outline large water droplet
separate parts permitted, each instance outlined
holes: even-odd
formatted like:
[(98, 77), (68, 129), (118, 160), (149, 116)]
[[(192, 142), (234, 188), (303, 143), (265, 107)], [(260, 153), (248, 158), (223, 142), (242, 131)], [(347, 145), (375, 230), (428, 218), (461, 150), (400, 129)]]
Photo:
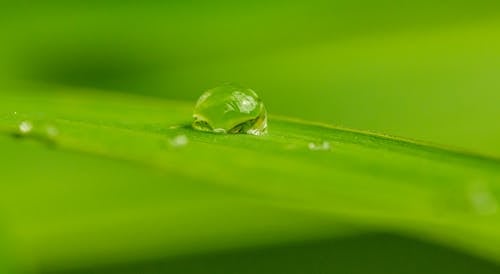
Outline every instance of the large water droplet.
[(197, 130), (223, 134), (226, 133), (231, 134), (244, 133), (254, 135), (263, 135), (267, 133), (267, 111), (262, 101), (253, 90), (234, 84), (225, 84), (223, 85), (206, 91), (199, 99), (195, 107), (193, 117), (194, 117), (193, 128)]

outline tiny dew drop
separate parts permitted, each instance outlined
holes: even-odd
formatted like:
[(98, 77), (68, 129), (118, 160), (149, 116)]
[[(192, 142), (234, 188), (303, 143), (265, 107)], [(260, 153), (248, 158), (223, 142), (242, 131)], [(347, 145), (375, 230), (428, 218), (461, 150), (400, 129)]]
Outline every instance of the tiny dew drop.
[(211, 89), (202, 94), (195, 107), (193, 117), (193, 128), (197, 130), (222, 134), (236, 134), (241, 133), (253, 135), (263, 135), (267, 133), (267, 111), (262, 101), (253, 90), (234, 84), (224, 84), (224, 85)]
[(189, 140), (187, 136), (185, 135), (178, 135), (171, 139), (170, 140), (170, 145), (173, 147), (182, 147), (186, 146), (189, 142)]
[(27, 121), (22, 121), (19, 125), (18, 127), (19, 133), (24, 134), (22, 135), (30, 133), (33, 129), (33, 124), (31, 122)]
[(15, 130), (14, 128), (13, 137), (28, 138), (48, 143), (49, 144), (55, 144), (57, 140), (59, 135), (59, 131), (57, 127), (53, 124), (43, 120), (33, 120), (23, 120), (17, 123)]
[(331, 150), (331, 146), (329, 142), (325, 141), (321, 142), (312, 142), (308, 144), (308, 148), (313, 151), (327, 151)]

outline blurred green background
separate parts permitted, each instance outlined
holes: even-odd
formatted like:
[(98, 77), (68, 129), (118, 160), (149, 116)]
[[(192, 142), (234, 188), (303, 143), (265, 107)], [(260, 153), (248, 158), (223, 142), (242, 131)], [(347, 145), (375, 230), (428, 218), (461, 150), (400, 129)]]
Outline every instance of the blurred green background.
[(313, 1), (164, 1), (49, 1), (29, 3), (3, 4), (0, 29), (3, 37), (1, 47), (2, 76), (11, 81), (49, 83), (137, 93), (193, 101), (202, 91), (228, 81), (239, 82), (255, 89), (263, 96), (272, 114), (291, 116), (348, 127), (365, 129), (450, 145), (488, 154), (500, 155), (500, 76), (500, 3), (494, 0), (424, 1)]
[[(67, 88), (68, 92), (106, 92), (117, 98), (132, 94), (190, 102), (194, 102), (203, 91), (228, 81), (241, 83), (254, 89), (262, 96), (271, 115), (291, 117), (406, 137), (463, 149), (500, 158), (500, 0), (417, 1), (368, 0), (252, 1), (48, 1), (25, 1), (0, 4), (0, 92), (15, 96), (18, 89), (28, 88), (41, 93), (49, 87)], [(320, 273), (342, 269), (357, 273), (367, 273), (374, 269), (385, 269), (389, 273), (498, 273), (496, 264), (420, 240), (376, 232), (352, 233), (349, 227), (346, 238), (294, 244), (285, 243), (277, 247), (205, 254), (150, 262), (147, 252), (141, 253), (141, 264), (113, 265), (113, 258), (101, 258), (112, 265), (107, 268), (84, 268), (73, 271), (84, 273), (135, 273), (163, 271), (202, 273), (208, 269), (231, 273), (243, 265), (248, 273), (267, 272), (304, 273), (312, 269)], [(251, 222), (262, 218), (252, 215), (253, 206), (242, 203), (238, 216), (241, 228), (227, 228), (223, 220), (215, 220), (217, 230), (264, 231), (269, 227), (296, 227), (287, 237), (311, 233), (312, 226), (318, 235), (332, 235), (321, 230), (337, 226), (325, 221), (290, 213), (269, 212), (269, 221), (259, 225)], [(67, 154), (51, 155), (51, 160), (36, 169), (44, 171), (43, 184), (52, 184), (58, 168), (68, 169), (78, 175), (76, 181), (86, 186), (91, 194), (99, 185), (85, 185), (91, 178), (66, 162), (81, 162), (101, 178), (107, 178), (107, 171), (114, 163)], [(43, 162), (47, 153), (29, 144), (11, 151), (14, 141), (3, 139), (4, 157), (11, 159), (24, 155), (33, 162)], [(139, 166), (108, 179), (118, 185), (130, 178), (143, 176)], [(22, 160), (3, 160), (9, 170), (5, 178), (13, 178), (22, 172)], [(206, 194), (205, 190), (188, 185), (174, 191), (181, 198), (183, 192)], [(164, 180), (154, 174), (144, 180), (151, 184)], [(6, 243), (0, 250), (0, 274), (2, 270), (2, 255), (10, 246)], [(299, 258), (304, 258), (321, 259), (310, 266)], [(18, 217), (21, 225), (37, 214)], [(193, 234), (199, 223), (186, 221)], [(65, 256), (52, 249), (48, 258)], [(124, 225), (139, 226), (139, 222), (124, 221)], [(37, 227), (29, 233), (37, 242)], [(366, 266), (360, 266), (355, 256), (367, 262)], [(36, 244), (41, 248), (51, 244), (42, 241)], [(179, 249), (186, 248), (184, 240), (179, 240)], [(141, 197), (146, 200), (153, 193), (143, 193)], [(205, 245), (214, 245), (207, 235)], [(137, 239), (138, 250), (146, 250)], [(387, 257), (397, 258), (392, 262), (384, 262)], [(286, 270), (280, 268), (291, 261)], [(61, 182), (75, 179), (59, 178)], [(81, 219), (94, 221), (90, 216)], [(25, 175), (25, 182), (33, 178)], [(266, 265), (265, 270), (255, 266)]]

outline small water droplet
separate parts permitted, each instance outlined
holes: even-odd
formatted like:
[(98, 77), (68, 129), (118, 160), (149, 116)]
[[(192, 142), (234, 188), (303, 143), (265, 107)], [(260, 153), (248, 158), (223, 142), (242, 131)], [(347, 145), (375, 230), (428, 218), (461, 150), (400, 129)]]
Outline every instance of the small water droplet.
[(186, 146), (189, 142), (189, 140), (187, 136), (185, 135), (178, 135), (171, 139), (170, 140), (170, 145), (174, 147), (182, 147)]
[(27, 121), (23, 121), (19, 124), (18, 128), (20, 133), (23, 134), (27, 134), (31, 132), (33, 128), (33, 126), (31, 122)]
[(308, 144), (308, 148), (313, 151), (327, 151), (331, 150), (331, 146), (329, 142), (325, 141), (321, 141), (323, 142), (312, 142)]
[(230, 134), (244, 133), (254, 135), (263, 135), (267, 133), (267, 112), (263, 103), (256, 93), (252, 90), (235, 84), (226, 84), (209, 90), (201, 95), (195, 107), (193, 116), (194, 120), (193, 124), (193, 128), (197, 130), (223, 134), (229, 133)]
[(469, 199), (473, 207), (478, 214), (483, 215), (492, 215), (498, 212), (498, 203), (493, 193), (489, 189), (489, 187), (484, 183), (480, 182), (476, 182), (471, 184), (470, 188), (468, 192)]

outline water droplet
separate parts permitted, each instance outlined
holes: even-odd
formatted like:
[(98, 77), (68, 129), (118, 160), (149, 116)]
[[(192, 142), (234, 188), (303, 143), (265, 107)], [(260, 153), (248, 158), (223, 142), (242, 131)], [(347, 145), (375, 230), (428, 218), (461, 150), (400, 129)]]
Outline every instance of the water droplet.
[(325, 141), (321, 142), (312, 142), (308, 144), (308, 148), (313, 151), (327, 151), (331, 150), (331, 146), (329, 142)]
[(187, 136), (185, 135), (179, 135), (175, 137), (171, 139), (170, 138), (170, 142), (171, 146), (176, 147), (182, 147), (186, 146), (189, 142), (189, 140)]
[(483, 215), (492, 215), (498, 212), (498, 204), (496, 199), (493, 193), (489, 190), (488, 186), (484, 183), (476, 182), (471, 185), (468, 193), (469, 195), (469, 199), (473, 207), (478, 214)]
[(27, 121), (23, 121), (19, 124), (18, 128), (20, 133), (23, 134), (27, 134), (31, 132), (33, 128), (33, 126), (31, 122)]
[(263, 135), (267, 133), (267, 111), (262, 101), (253, 90), (239, 86), (235, 84), (225, 84), (207, 91), (200, 97), (195, 107), (193, 117), (194, 117), (193, 128), (197, 130), (223, 134), (231, 134), (244, 133), (254, 135)]

